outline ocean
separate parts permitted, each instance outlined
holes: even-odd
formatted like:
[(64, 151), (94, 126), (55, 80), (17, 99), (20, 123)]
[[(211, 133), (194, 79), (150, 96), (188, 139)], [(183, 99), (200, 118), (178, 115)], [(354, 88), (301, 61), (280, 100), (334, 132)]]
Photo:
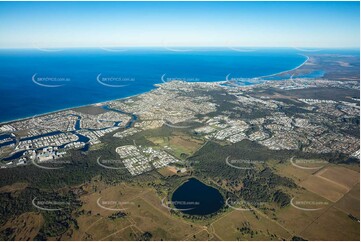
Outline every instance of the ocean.
[(122, 98), (146, 92), (155, 88), (154, 84), (165, 82), (175, 79), (193, 82), (204, 82), (225, 81), (228, 74), (233, 78), (250, 78), (269, 75), (295, 68), (306, 60), (306, 56), (301, 55), (299, 51), (292, 49), (267, 49), (247, 50), (218, 48), (200, 49), (163, 49), (159, 48), (117, 49), (81, 49), (47, 50), (42, 49), (0, 50), (0, 122), (4, 122), (68, 108)]

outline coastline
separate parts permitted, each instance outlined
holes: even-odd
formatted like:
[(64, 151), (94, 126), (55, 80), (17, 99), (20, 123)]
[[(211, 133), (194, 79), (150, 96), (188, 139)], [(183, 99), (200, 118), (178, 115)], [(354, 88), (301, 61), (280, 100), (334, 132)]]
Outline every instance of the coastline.
[(262, 76), (251, 78), (252, 79), (259, 79), (261, 78), (270, 77), (278, 75), (292, 71), (296, 70), (303, 66), (305, 64), (306, 64), (309, 59), (310, 59), (309, 56), (303, 55), (302, 56), (306, 57), (306, 60), (302, 63), (296, 67), (292, 69), (276, 73), (268, 75)]
[[(156, 88), (147, 91), (132, 95), (120, 98), (108, 100), (101, 101), (96, 103), (90, 103), (82, 105), (74, 106), (60, 109), (47, 112), (26, 117), (19, 118), (11, 120), (4, 121), (0, 121), (0, 125), (7, 125), (11, 123), (30, 119), (36, 117), (40, 117), (45, 116), (50, 114), (54, 114), (60, 112), (83, 107), (91, 106), (103, 103), (119, 100), (123, 100), (141, 95), (149, 92), (158, 88), (157, 85), (161, 85), (165, 83), (157, 83), (153, 85)], [(248, 78), (251, 79), (257, 79), (261, 78), (274, 76), (289, 72), (297, 69), (301, 67), (309, 60), (309, 56), (301, 55), (306, 57), (307, 59), (302, 63), (294, 68), (280, 72), (268, 75), (258, 77)], [(214, 83), (214, 84), (226, 82), (226, 80), (222, 80), (224, 81), (204, 82), (195, 82), (198, 83)], [(254, 84), (252, 85), (256, 85), (258, 84)]]
[[(123, 100), (147, 93), (148, 91), (144, 92), (143, 92), (125, 97), (121, 98), (114, 99), (101, 101), (101, 102), (85, 104), (83, 105), (74, 106), (66, 108), (56, 110), (43, 113), (35, 115), (22, 118), (20, 118), (8, 121), (4, 121), (0, 122), (0, 125), (6, 125), (15, 122), (31, 119), (35, 117), (40, 117), (45, 116), (50, 114), (54, 114), (60, 112), (83, 107), (92, 106), (99, 104), (110, 102), (112, 101)], [(154, 84), (157, 85), (159, 84)], [(153, 88), (152, 90), (154, 90)]]

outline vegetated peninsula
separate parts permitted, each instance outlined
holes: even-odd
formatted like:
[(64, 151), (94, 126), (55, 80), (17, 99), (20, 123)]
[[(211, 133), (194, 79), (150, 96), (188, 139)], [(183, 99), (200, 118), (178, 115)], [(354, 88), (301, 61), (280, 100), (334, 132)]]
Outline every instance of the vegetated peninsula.
[[(0, 125), (0, 150), (1, 164), (0, 197), (2, 206), (0, 220), (0, 238), (16, 240), (52, 239), (71, 240), (293, 240), (356, 240), (360, 237), (359, 224), (359, 142), (359, 107), (360, 90), (359, 63), (350, 62), (346, 55), (310, 55), (308, 61), (299, 68), (287, 72), (279, 73), (278, 77), (289, 77), (279, 82), (272, 76), (259, 79), (231, 79), (220, 82), (185, 82), (176, 80), (157, 85), (155, 90), (136, 96), (52, 113)], [(197, 183), (197, 192), (206, 194), (218, 210), (208, 212), (195, 197), (174, 200), (174, 193), (186, 187), (187, 182)], [(317, 71), (325, 72), (323, 77), (311, 77)]]

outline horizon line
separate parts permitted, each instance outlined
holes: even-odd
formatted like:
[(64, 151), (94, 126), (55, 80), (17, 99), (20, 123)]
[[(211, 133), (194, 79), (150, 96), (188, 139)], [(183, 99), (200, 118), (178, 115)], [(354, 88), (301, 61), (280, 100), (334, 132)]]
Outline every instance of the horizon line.
[(33, 47), (0, 47), (0, 50), (12, 50), (19, 49), (17, 50), (30, 49), (53, 49), (51, 50), (58, 49), (81, 49), (98, 48), (102, 49), (111, 48), (166, 48), (178, 47), (197, 48), (248, 48), (246, 49), (253, 48), (259, 48), (257, 49), (266, 48), (287, 48), (291, 49), (304, 48), (309, 48), (325, 50), (330, 49), (356, 49), (360, 50), (360, 46), (338, 46), (330, 47), (308, 46), (256, 46), (228, 45), (221, 45), (203, 46), (181, 45), (176, 45), (172, 46), (172, 45), (167, 46), (159, 45), (151, 45), (133, 46), (129, 46), (125, 45), (121, 46), (108, 46), (60, 46), (44, 47), (46, 46), (40, 47), (41, 46)]

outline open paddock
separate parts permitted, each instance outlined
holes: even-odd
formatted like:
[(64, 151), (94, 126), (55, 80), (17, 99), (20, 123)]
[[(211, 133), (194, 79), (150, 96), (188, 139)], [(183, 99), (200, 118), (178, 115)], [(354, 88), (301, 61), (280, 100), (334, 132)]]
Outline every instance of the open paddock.
[(350, 190), (355, 184), (359, 182), (359, 178), (360, 176), (359, 172), (354, 171), (340, 166), (331, 166), (325, 168), (318, 172), (317, 172), (316, 176), (318, 176), (345, 187)]
[(348, 217), (349, 216), (337, 209), (332, 207), (328, 210), (321, 216), (306, 228), (300, 235), (302, 238), (310, 240), (328, 240), (332, 237), (332, 240), (355, 240), (359, 241), (360, 235), (360, 226), (359, 222), (355, 221)]

